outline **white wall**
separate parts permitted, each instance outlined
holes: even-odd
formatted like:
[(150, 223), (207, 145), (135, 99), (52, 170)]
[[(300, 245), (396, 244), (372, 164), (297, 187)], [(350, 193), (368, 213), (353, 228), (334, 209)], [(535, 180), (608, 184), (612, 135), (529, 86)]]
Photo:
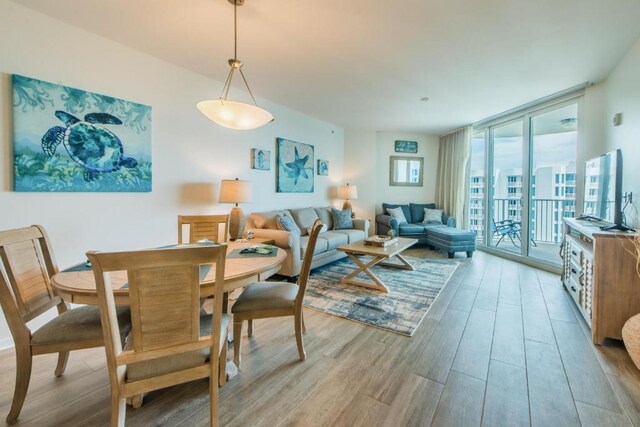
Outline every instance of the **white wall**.
[[(352, 202), (357, 217), (365, 217), (372, 221), (371, 233), (375, 233), (375, 215), (383, 212), (381, 206), (383, 202), (392, 203), (409, 203), (434, 202), (435, 196), (438, 156), (440, 143), (438, 136), (432, 135), (347, 129), (345, 133), (345, 170), (344, 174), (345, 180), (358, 186), (358, 200)], [(403, 155), (424, 157), (424, 164), (423, 187), (397, 187), (389, 186), (390, 156)], [(395, 153), (393, 143), (397, 140), (409, 140), (418, 142), (418, 154), (407, 154)]]
[(351, 201), (354, 213), (360, 218), (368, 218), (371, 222), (370, 233), (375, 233), (375, 225), (374, 221), (376, 200), (377, 184), (375, 177), (377, 173), (377, 164), (376, 131), (346, 129), (344, 136), (345, 141), (344, 148), (344, 177), (345, 183), (357, 186), (358, 192), (358, 199)]
[[(5, 0), (0, 0), (0, 230), (40, 223), (49, 231), (59, 265), (64, 268), (84, 259), (84, 254), (88, 249), (119, 250), (151, 247), (176, 241), (176, 214), (227, 213), (232, 206), (216, 204), (220, 179), (237, 178), (252, 180), (254, 187), (254, 203), (242, 207), (247, 212), (282, 207), (296, 207), (334, 203), (329, 191), (343, 181), (344, 131), (340, 128), (264, 100), (257, 101), (274, 114), (276, 121), (258, 130), (242, 132), (223, 129), (202, 116), (195, 106), (198, 101), (220, 95), (221, 83), (191, 72), (37, 13)], [(12, 192), (11, 88), (9, 76), (15, 73), (142, 103), (153, 106), (153, 193), (62, 193), (52, 194)], [(315, 177), (315, 192), (311, 194), (275, 194), (275, 137), (283, 137), (315, 145), (315, 157), (330, 161), (330, 177)], [(250, 149), (255, 147), (271, 150), (271, 172), (250, 170)], [(3, 318), (0, 314), (0, 348), (7, 345), (10, 334)]]
[[(405, 204), (410, 203), (430, 203), (435, 201), (436, 183), (439, 148), (440, 147), (439, 136), (433, 135), (400, 133), (394, 132), (377, 132), (377, 172), (376, 213), (382, 213), (381, 203)], [(390, 156), (412, 156), (424, 158), (423, 187), (398, 187), (389, 185)], [(396, 140), (418, 141), (418, 154), (408, 154), (396, 153), (394, 144)]]
[[(640, 39), (631, 49), (621, 62), (615, 67), (606, 80), (604, 89), (605, 95), (604, 111), (605, 151), (609, 151), (621, 148), (623, 157), (623, 191), (630, 191), (634, 193), (635, 206), (640, 206), (640, 154)], [(613, 126), (612, 120), (615, 113), (623, 113), (623, 120), (621, 126)], [(628, 218), (633, 216), (631, 212), (627, 212)]]

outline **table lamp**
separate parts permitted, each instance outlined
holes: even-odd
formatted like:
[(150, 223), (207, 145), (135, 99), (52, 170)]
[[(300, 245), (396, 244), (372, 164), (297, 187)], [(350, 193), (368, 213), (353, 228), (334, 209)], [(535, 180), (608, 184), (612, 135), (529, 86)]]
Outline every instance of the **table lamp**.
[(222, 180), (221, 184), (219, 200), (220, 203), (234, 203), (235, 205), (230, 212), (229, 225), (229, 232), (231, 240), (241, 239), (243, 236), (245, 225), (245, 219), (243, 211), (238, 205), (240, 203), (250, 203), (252, 200), (252, 187), (250, 181), (240, 180), (236, 178), (235, 180)]
[(357, 186), (352, 186), (348, 184), (338, 187), (338, 198), (345, 200), (343, 206), (342, 210), (351, 209), (353, 213), (352, 205), (349, 200), (357, 200)]

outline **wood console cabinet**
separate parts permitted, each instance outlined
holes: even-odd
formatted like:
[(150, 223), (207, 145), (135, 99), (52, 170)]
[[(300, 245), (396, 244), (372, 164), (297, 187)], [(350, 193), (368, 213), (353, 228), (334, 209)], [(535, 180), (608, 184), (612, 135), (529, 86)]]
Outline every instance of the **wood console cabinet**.
[(594, 344), (601, 345), (605, 338), (622, 339), (622, 327), (627, 320), (634, 315), (640, 313), (640, 277), (636, 272), (631, 233), (611, 232), (602, 231), (591, 222), (569, 218), (564, 218), (564, 239), (562, 251), (563, 263), (562, 283), (575, 302), (592, 331), (592, 340)]

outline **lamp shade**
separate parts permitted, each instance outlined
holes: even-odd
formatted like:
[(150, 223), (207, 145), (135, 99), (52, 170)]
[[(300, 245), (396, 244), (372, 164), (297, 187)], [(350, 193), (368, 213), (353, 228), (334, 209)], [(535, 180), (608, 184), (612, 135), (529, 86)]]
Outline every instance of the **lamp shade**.
[(236, 180), (222, 180), (221, 185), (219, 200), (220, 203), (250, 203), (252, 200), (252, 189), (251, 182), (242, 180), (234, 179)]
[(341, 186), (338, 187), (338, 198), (342, 199), (351, 200), (356, 200), (358, 196), (357, 191), (357, 186), (352, 186), (348, 184), (347, 185)]
[(218, 99), (204, 101), (197, 103), (197, 108), (208, 118), (214, 122), (224, 127), (237, 130), (251, 130), (262, 126), (274, 120), (273, 116), (267, 111), (255, 105), (240, 102)]

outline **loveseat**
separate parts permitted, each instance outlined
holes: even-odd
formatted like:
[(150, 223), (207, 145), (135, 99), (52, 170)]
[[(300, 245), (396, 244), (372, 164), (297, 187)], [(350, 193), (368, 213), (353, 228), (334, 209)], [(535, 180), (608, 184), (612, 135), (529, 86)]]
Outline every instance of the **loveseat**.
[[(427, 237), (429, 228), (447, 227), (456, 228), (456, 219), (443, 213), (441, 222), (433, 222), (423, 223), (424, 217), (424, 209), (436, 209), (435, 203), (421, 204), (410, 203), (408, 204), (394, 204), (382, 203), (383, 213), (376, 216), (376, 234), (387, 235), (390, 230), (394, 230), (396, 236), (412, 238), (418, 239), (419, 243), (427, 243)], [(400, 224), (398, 220), (389, 215), (387, 209), (392, 209), (401, 207), (407, 222)]]
[[(309, 239), (308, 230), (318, 218), (327, 226), (327, 231), (321, 232), (318, 237), (311, 268), (316, 268), (344, 257), (347, 255), (335, 249), (339, 246), (363, 240), (368, 235), (369, 221), (365, 219), (352, 218), (353, 228), (335, 230), (331, 211), (331, 207), (310, 207), (298, 209), (290, 209), (253, 213), (249, 217), (247, 221), (247, 229), (253, 231), (256, 237), (274, 240), (275, 245), (287, 251), (287, 256), (278, 274), (292, 278), (299, 275)], [(280, 215), (286, 215), (292, 218), (300, 230), (300, 233), (278, 229), (277, 220)]]
[[(424, 243), (431, 247), (446, 251), (449, 258), (453, 258), (456, 252), (466, 252), (467, 257), (471, 258), (476, 248), (476, 235), (474, 231), (456, 229), (456, 219), (443, 213), (441, 217), (431, 221), (425, 221), (425, 209), (436, 209), (436, 205), (432, 203), (428, 204), (414, 204), (396, 205), (384, 203), (382, 204), (384, 214), (376, 215), (376, 234), (388, 234), (390, 230), (394, 231), (396, 236), (418, 239), (418, 243)], [(401, 222), (388, 213), (388, 209), (396, 209), (400, 207), (407, 222)], [(436, 218), (439, 213), (435, 212)]]

